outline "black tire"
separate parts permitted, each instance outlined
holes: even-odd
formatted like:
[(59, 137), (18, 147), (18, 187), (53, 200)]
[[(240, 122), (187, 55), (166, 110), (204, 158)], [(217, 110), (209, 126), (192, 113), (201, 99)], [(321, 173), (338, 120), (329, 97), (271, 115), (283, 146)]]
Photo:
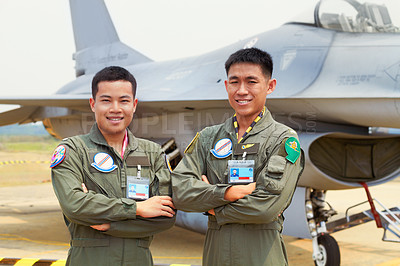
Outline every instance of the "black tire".
[(318, 237), (318, 244), (320, 251), (323, 255), (323, 258), (320, 260), (316, 260), (314, 261), (315, 265), (320, 266), (339, 266), (340, 264), (340, 252), (338, 244), (336, 240), (331, 236), (327, 234)]

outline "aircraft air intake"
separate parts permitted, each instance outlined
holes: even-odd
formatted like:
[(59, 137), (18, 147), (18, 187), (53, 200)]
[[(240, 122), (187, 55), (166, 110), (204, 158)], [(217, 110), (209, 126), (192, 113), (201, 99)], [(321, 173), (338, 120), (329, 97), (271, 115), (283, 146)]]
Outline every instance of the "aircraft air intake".
[(303, 149), (305, 149), (307, 156), (307, 166), (298, 185), (308, 187), (330, 189), (339, 189), (355, 187), (360, 187), (359, 182), (365, 182), (371, 185), (376, 185), (396, 177), (400, 172), (400, 136), (394, 135), (377, 136), (373, 135), (356, 135), (344, 133), (320, 133), (307, 136), (300, 134), (300, 137), (305, 140), (302, 144)]

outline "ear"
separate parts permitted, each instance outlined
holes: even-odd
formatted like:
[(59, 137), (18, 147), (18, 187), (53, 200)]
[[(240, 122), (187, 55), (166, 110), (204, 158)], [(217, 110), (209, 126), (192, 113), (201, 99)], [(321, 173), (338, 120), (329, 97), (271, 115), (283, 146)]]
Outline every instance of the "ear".
[(133, 104), (133, 113), (135, 113), (137, 107), (138, 101), (137, 97), (136, 99), (135, 97)]
[(275, 89), (277, 81), (275, 80), (277, 79), (270, 79), (267, 84), (267, 95), (272, 93)]
[(227, 93), (228, 91), (228, 80), (225, 80), (224, 82)]
[(92, 112), (95, 112), (95, 101), (92, 97), (91, 99), (90, 97), (89, 102)]

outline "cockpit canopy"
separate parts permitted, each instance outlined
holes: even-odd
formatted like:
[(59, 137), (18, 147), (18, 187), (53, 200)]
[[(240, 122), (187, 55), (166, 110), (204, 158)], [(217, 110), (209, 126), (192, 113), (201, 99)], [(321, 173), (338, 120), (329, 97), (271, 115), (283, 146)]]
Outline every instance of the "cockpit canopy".
[[(314, 26), (345, 32), (367, 32), (374, 33), (378, 32), (391, 33), (400, 33), (400, 6), (400, 1), (396, 0), (369, 0), (364, 1), (348, 0), (321, 0), (316, 6), (313, 13), (308, 11), (308, 18), (301, 17), (296, 20), (296, 23), (311, 24), (316, 25)], [(313, 19), (309, 20), (312, 15)]]

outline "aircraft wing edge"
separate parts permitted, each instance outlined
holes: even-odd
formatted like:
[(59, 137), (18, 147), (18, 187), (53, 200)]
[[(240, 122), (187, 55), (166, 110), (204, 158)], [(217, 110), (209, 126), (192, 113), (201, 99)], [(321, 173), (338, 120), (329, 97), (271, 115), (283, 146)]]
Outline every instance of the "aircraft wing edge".
[(86, 95), (59, 95), (55, 95), (47, 96), (36, 96), (12, 97), (8, 98), (4, 97), (0, 97), (0, 104), (18, 105), (25, 106), (45, 106), (66, 107), (70, 107), (77, 106), (88, 105), (90, 96)]
[(34, 122), (31, 120), (29, 120), (29, 116), (30, 117), (32, 113), (34, 113), (37, 108), (36, 106), (26, 106), (20, 108), (0, 113), (0, 126), (3, 126), (18, 123), (23, 124), (21, 123), (25, 123)]

